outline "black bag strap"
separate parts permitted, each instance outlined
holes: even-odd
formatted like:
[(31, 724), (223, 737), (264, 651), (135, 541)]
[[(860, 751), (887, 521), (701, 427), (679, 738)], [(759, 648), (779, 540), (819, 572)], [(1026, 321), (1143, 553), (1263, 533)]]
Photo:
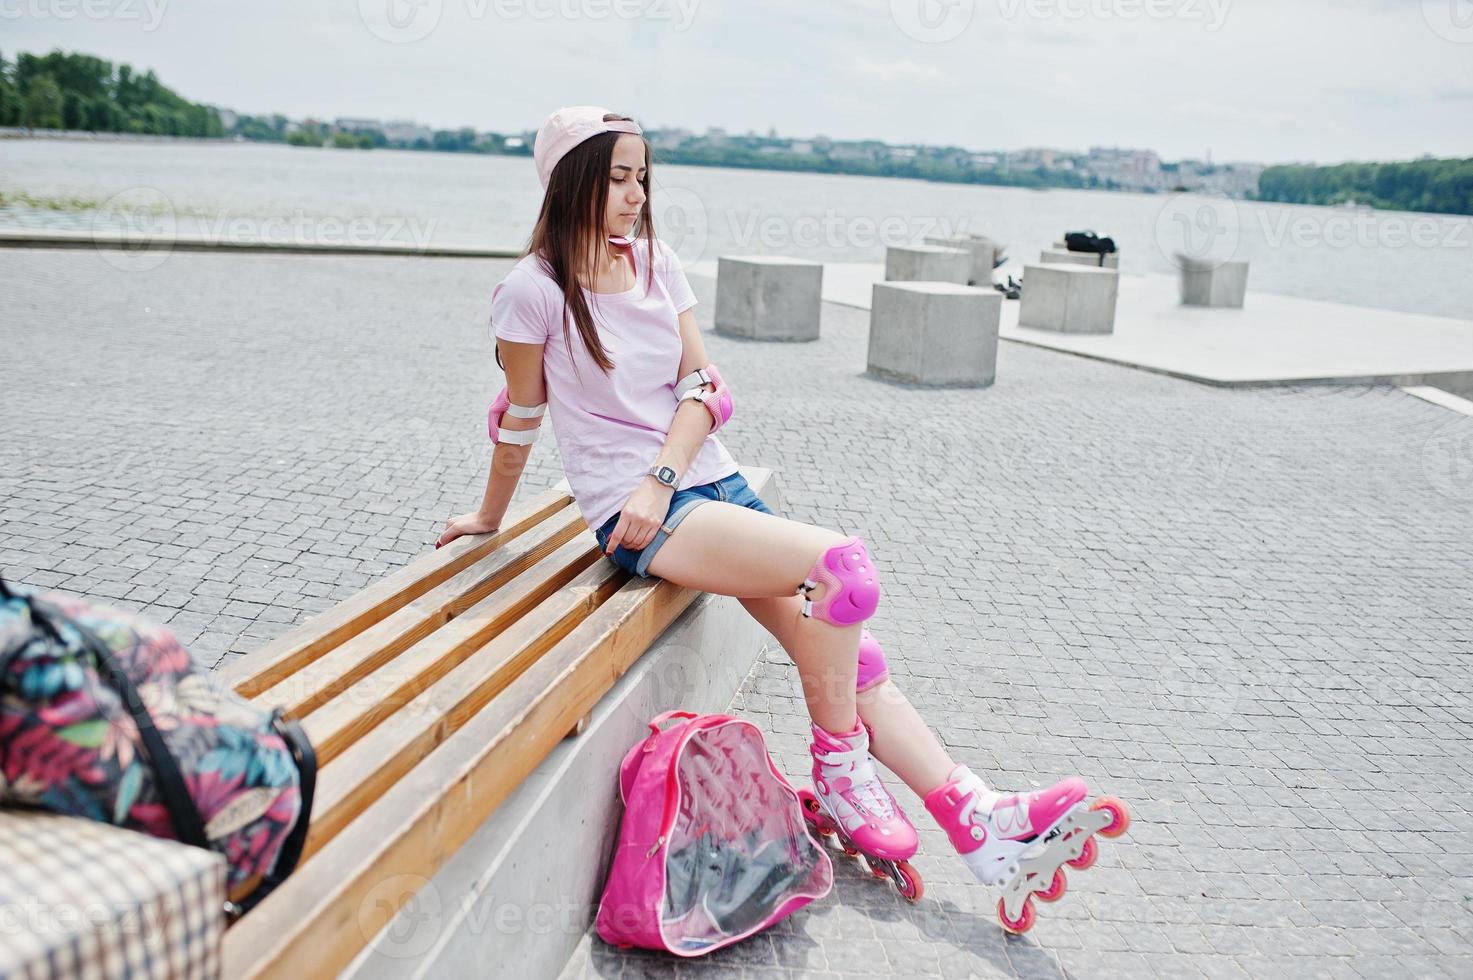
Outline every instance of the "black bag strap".
[(100, 675), (121, 697), (138, 730), (148, 761), (154, 773), (159, 796), (169, 815), (177, 841), (203, 848), (210, 849), (203, 822), (176, 760), (155, 725), (136, 688), (105, 642), (92, 631), (64, 613), (28, 595), (25, 599), (35, 620), (45, 626), (58, 640), (62, 639), (58, 622), (71, 626), (83, 640), (84, 647), (94, 658)]
[(297, 721), (285, 718), (283, 710), (277, 707), (272, 713), (272, 723), (292, 754), (299, 772), (300, 809), (296, 824), (283, 843), (271, 872), (265, 876), (254, 890), (239, 902), (227, 907), (227, 911), (238, 916), (248, 912), (285, 880), (295, 869), (301, 858), (309, 827), (314, 795), (317, 770), (317, 760), (315, 750)]

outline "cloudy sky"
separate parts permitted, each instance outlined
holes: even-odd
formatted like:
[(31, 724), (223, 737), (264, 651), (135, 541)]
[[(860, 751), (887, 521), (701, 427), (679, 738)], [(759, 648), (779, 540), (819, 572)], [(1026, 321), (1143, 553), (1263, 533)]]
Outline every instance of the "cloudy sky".
[(531, 129), (557, 105), (597, 103), (631, 114), (647, 126), (725, 127), (728, 131), (949, 144), (976, 150), (1111, 145), (1154, 148), (1169, 159), (1212, 153), (1214, 160), (1319, 161), (1473, 155), (1473, 0), (250, 0), (0, 0), (0, 48), (6, 57), (58, 47), (150, 67), (185, 97), (248, 112), (417, 119), (437, 127), (469, 126), (506, 132)]

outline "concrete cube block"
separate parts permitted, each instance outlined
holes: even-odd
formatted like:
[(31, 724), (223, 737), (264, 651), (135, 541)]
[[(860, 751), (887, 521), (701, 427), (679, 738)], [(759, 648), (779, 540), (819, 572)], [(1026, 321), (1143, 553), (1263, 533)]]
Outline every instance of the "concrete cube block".
[(927, 245), (959, 249), (970, 252), (972, 258), (968, 281), (972, 285), (991, 285), (997, 250), (996, 242), (981, 236), (948, 237), (938, 236), (926, 236), (922, 242)]
[(939, 281), (966, 285), (971, 274), (972, 258), (971, 250), (933, 245), (917, 245), (913, 246), (891, 246), (886, 249), (885, 272), (885, 281)]
[(867, 364), (869, 372), (878, 377), (911, 383), (942, 386), (987, 386), (994, 382), (1002, 297), (996, 290), (938, 281), (876, 283), (873, 287)]
[(718, 277), (714, 321), (715, 329), (720, 333), (749, 339), (783, 341), (810, 341), (819, 339), (823, 264), (787, 256), (718, 256)]
[(1069, 264), (1025, 265), (1019, 320), (1019, 326), (1071, 333), (1112, 333), (1119, 290), (1119, 272), (1113, 269)]
[(1180, 294), (1183, 305), (1213, 307), (1242, 308), (1245, 302), (1249, 265), (1247, 261), (1214, 262), (1195, 259), (1179, 254), (1177, 260), (1181, 267)]
[[(1041, 254), (1041, 263), (1055, 263), (1076, 264), (1101, 267), (1099, 254), (1086, 252), (1072, 252), (1064, 248), (1044, 250)], [(1103, 268), (1119, 268), (1119, 252), (1107, 254), (1104, 258)]]

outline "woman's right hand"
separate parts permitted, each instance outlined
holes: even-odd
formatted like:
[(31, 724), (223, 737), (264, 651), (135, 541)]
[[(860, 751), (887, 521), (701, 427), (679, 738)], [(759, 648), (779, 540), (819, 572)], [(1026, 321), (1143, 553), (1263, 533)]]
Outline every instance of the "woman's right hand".
[(435, 545), (437, 549), (466, 534), (481, 534), (493, 532), (499, 529), (499, 521), (493, 521), (476, 512), (472, 512), (450, 518)]

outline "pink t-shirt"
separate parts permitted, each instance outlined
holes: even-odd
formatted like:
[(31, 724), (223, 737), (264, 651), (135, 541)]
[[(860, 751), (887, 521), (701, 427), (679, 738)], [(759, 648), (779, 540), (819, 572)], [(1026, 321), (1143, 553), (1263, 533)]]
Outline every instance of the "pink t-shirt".
[[(544, 344), (543, 367), (551, 420), (568, 482), (588, 526), (596, 529), (622, 508), (664, 446), (677, 404), (676, 391), (682, 351), (677, 315), (697, 302), (675, 254), (663, 241), (656, 244), (654, 281), (646, 293), (647, 247), (641, 239), (631, 248), (637, 273), (634, 288), (618, 295), (584, 290), (600, 339), (614, 366), (606, 376), (586, 351), (571, 314), (567, 316), (568, 338), (563, 335), (563, 293), (536, 256), (525, 256), (492, 293), (492, 324), (495, 337), (506, 341)], [(715, 436), (709, 434), (677, 489), (709, 483), (737, 472), (737, 463)]]

